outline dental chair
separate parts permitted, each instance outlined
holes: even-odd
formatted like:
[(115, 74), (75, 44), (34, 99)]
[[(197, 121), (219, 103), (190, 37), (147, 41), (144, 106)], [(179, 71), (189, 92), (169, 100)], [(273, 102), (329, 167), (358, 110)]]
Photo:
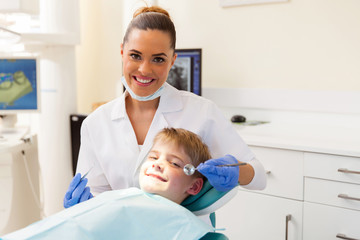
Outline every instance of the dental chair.
[[(205, 180), (203, 186), (202, 190), (196, 195), (192, 195), (185, 199), (181, 204), (183, 206), (198, 216), (206, 215), (210, 215), (211, 224), (215, 229), (216, 225), (216, 221), (215, 212), (217, 210), (228, 202), (236, 195), (237, 191), (237, 187), (234, 188), (226, 192), (222, 192), (218, 191), (210, 184), (208, 180)], [(224, 234), (215, 232), (210, 232), (200, 239), (202, 240), (229, 240)]]

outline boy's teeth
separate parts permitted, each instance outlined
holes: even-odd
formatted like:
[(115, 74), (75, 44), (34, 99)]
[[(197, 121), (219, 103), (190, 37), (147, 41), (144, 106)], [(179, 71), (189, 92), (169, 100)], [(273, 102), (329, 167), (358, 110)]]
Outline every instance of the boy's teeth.
[(137, 82), (138, 81), (142, 83), (148, 83), (152, 81), (150, 80), (152, 79), (148, 80), (137, 78)]

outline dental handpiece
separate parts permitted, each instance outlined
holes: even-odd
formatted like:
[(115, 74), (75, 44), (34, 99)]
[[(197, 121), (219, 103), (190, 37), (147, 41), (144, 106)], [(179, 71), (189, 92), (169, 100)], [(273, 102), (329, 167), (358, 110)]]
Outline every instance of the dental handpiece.
[[(184, 173), (187, 175), (193, 175), (197, 169), (198, 168), (196, 168), (191, 164), (186, 164), (183, 169)], [(217, 167), (231, 167), (245, 165), (248, 163), (236, 163), (234, 164), (229, 164), (217, 165)]]

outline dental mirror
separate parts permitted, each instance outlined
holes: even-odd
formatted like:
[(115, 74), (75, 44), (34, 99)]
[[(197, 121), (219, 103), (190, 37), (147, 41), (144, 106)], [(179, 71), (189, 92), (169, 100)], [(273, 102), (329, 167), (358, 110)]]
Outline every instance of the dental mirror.
[[(191, 164), (186, 164), (183, 169), (184, 173), (189, 176), (194, 174), (197, 169), (198, 168), (196, 168)], [(245, 165), (248, 163), (236, 163), (234, 164), (229, 164), (217, 165), (217, 167), (231, 167)]]

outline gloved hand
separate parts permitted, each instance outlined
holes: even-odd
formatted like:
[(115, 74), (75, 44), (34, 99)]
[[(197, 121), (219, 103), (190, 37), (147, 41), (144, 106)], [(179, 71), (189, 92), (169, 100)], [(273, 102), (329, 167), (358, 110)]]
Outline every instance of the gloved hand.
[(63, 204), (65, 208), (68, 208), (82, 202), (92, 198), (93, 196), (90, 192), (90, 188), (85, 186), (87, 185), (88, 180), (89, 179), (85, 178), (81, 181), (81, 174), (77, 173), (72, 180), (66, 193), (64, 199)]
[(216, 190), (224, 192), (230, 190), (234, 187), (238, 185), (239, 173), (239, 166), (233, 167), (217, 167), (217, 165), (230, 164), (238, 163), (237, 159), (231, 155), (227, 155), (217, 159), (210, 159), (205, 162), (198, 165), (197, 170), (206, 177), (210, 183)]

